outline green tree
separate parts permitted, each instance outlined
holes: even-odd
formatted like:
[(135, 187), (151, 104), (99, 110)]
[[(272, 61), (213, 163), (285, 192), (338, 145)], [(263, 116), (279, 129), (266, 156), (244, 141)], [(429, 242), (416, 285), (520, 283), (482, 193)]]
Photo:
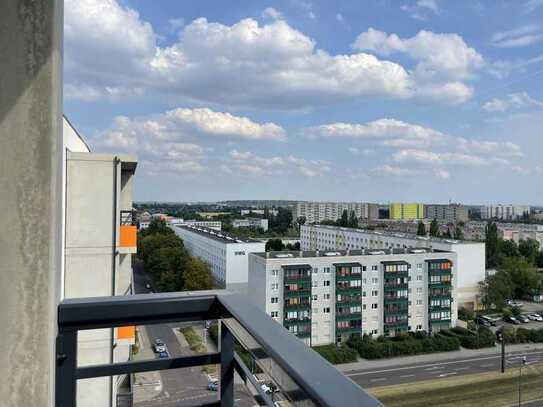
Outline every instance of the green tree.
[(439, 231), (439, 227), (438, 223), (436, 219), (433, 219), (430, 225), (429, 232), (430, 236), (437, 237), (440, 235)]
[(459, 224), (457, 224), (455, 228), (455, 232), (454, 234), (455, 239), (459, 240), (463, 240), (464, 238), (463, 227)]
[(498, 236), (497, 227), (494, 222), (490, 221), (487, 225), (485, 229), (486, 236), (485, 240), (486, 256), (486, 268), (493, 268), (497, 267), (499, 254), (498, 249)]
[(520, 254), (531, 264), (536, 265), (537, 263), (537, 259), (540, 253), (540, 249), (538, 240), (532, 239), (527, 239), (519, 241), (518, 249)]
[(146, 236), (138, 240), (138, 256), (146, 265), (150, 254), (159, 249), (164, 248), (171, 247), (175, 247), (184, 248), (183, 243), (181, 239), (174, 234), (155, 233)]
[(160, 219), (153, 219), (147, 228), (143, 229), (139, 232), (141, 238), (151, 235), (156, 234), (175, 235), (174, 231), (167, 226), (165, 221)]
[(276, 239), (270, 239), (266, 242), (265, 249), (267, 251), (280, 251), (284, 249), (284, 245), (281, 239), (274, 238)]
[(500, 271), (508, 275), (512, 285), (514, 298), (523, 298), (530, 295), (535, 290), (539, 288), (540, 284), (540, 276), (534, 266), (526, 261), (524, 258), (513, 258), (509, 257), (504, 259), (503, 263), (500, 267)]
[(188, 257), (185, 261), (185, 270), (183, 274), (183, 291), (207, 290), (213, 288), (213, 282), (208, 264), (207, 264), (200, 259), (195, 257)]
[(339, 220), (338, 225), (342, 227), (346, 227), (349, 226), (349, 217), (348, 212), (347, 210), (343, 210), (341, 217)]
[(418, 223), (417, 235), (420, 236), (426, 236), (426, 228), (424, 222), (420, 221)]
[(353, 228), (357, 228), (358, 226), (358, 220), (354, 211), (351, 211), (349, 216), (348, 225), (349, 227)]
[(501, 263), (505, 258), (512, 257), (519, 257), (520, 255), (519, 249), (516, 243), (512, 240), (508, 240), (498, 239), (498, 263)]
[(495, 307), (500, 310), (506, 306), (507, 299), (511, 298), (513, 293), (512, 281), (509, 275), (501, 270), (492, 275), (488, 275), (485, 280), (479, 283), (480, 294), (481, 296), (481, 301), (485, 309)]
[(452, 237), (451, 231), (449, 227), (447, 227), (447, 230), (444, 236), (445, 237), (451, 239)]

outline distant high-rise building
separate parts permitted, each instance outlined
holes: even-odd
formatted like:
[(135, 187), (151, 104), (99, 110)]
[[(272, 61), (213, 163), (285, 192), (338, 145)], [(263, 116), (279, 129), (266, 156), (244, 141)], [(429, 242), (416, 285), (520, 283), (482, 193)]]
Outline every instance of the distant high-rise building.
[(487, 205), (481, 207), (481, 218), (484, 219), (515, 220), (522, 218), (525, 215), (530, 213), (530, 207), (523, 205), (505, 205), (500, 204), (496, 205)]
[(469, 219), (468, 208), (462, 205), (458, 204), (431, 204), (429, 205), (424, 205), (424, 218), (429, 219), (435, 219), (439, 222), (444, 223), (448, 223), (467, 222)]
[(389, 206), (389, 215), (390, 219), (401, 220), (411, 220), (422, 219), (424, 216), (424, 205), (421, 203), (391, 203)]
[(379, 208), (378, 204), (365, 203), (361, 202), (320, 202), (298, 201), (294, 210), (294, 219), (305, 217), (307, 223), (318, 223), (327, 220), (335, 221), (341, 218), (342, 215), (345, 210), (350, 214), (353, 210), (357, 218), (368, 219), (377, 219)]

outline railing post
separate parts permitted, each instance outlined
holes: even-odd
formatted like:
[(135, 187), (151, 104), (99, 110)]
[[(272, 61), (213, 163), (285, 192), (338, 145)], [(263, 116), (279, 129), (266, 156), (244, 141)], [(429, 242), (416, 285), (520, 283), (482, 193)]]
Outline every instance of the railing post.
[(56, 340), (56, 369), (55, 392), (55, 407), (72, 407), (76, 406), (76, 392), (77, 382), (76, 378), (77, 358), (77, 331), (70, 330), (59, 333)]
[(221, 338), (220, 343), (220, 402), (221, 407), (233, 407), (234, 397), (234, 337), (224, 322), (222, 320), (220, 326), (220, 334)]

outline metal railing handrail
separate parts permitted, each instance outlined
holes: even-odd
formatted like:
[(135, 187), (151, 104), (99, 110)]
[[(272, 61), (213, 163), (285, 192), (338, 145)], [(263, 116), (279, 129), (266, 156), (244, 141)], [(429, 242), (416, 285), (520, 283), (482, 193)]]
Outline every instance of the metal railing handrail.
[[(315, 405), (322, 406), (353, 405), (362, 406), (379, 406), (379, 402), (301, 341), (281, 327), (263, 311), (248, 303), (247, 299), (238, 294), (223, 290), (151, 294), (141, 294), (129, 296), (68, 299), (61, 302), (58, 308), (59, 337), (57, 339), (57, 381), (77, 379), (77, 375), (85, 373), (85, 377), (89, 377), (94, 373), (102, 373), (119, 364), (116, 371), (121, 372), (129, 371), (134, 362), (93, 367), (85, 367), (83, 372), (78, 372), (74, 359), (76, 351), (77, 330), (93, 329), (131, 325), (145, 325), (171, 322), (234, 318), (254, 339), (262, 349), (299, 387)], [(171, 360), (185, 366), (199, 361), (179, 358)], [(222, 351), (217, 355), (205, 355), (215, 361), (224, 358)], [(57, 383), (57, 392), (61, 386), (76, 387), (71, 383)], [(160, 368), (161, 361), (157, 360), (144, 363), (153, 363), (153, 368)], [(235, 364), (233, 354), (230, 358), (230, 362)], [(67, 367), (61, 365), (69, 360)], [(148, 368), (140, 364), (139, 369)]]

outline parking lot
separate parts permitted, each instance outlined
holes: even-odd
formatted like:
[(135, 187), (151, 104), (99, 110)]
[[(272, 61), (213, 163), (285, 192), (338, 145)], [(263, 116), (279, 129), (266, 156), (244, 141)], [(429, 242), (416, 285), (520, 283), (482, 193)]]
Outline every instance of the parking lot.
[[(535, 321), (531, 320), (526, 323), (515, 324), (508, 322), (503, 321), (501, 315), (495, 314), (490, 314), (489, 317), (493, 319), (496, 324), (496, 327), (490, 327), (494, 332), (502, 326), (505, 326), (513, 328), (538, 329), (543, 329), (543, 321)], [(539, 303), (523, 301), (521, 303), (521, 315), (526, 315), (536, 313), (543, 317), (543, 304)]]

